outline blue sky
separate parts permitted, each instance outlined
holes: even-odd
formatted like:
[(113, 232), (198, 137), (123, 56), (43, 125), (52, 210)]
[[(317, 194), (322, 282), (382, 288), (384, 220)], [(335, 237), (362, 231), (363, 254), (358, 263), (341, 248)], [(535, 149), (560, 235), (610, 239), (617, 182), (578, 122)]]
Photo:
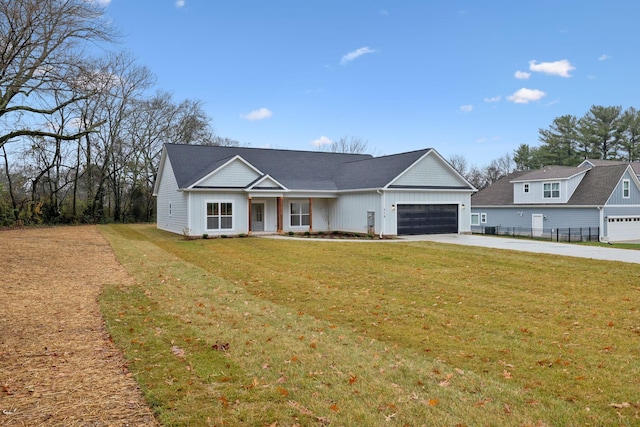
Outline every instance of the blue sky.
[(637, 33), (640, 2), (615, 0), (567, 1), (452, 1), (274, 0), (270, 1), (158, 0), (99, 0), (123, 36), (119, 47), (128, 50), (157, 76), (157, 88), (171, 92), (176, 100), (199, 99), (212, 119), (216, 134), (256, 147), (315, 150), (318, 144), (352, 136), (368, 141), (369, 150), (379, 155), (433, 147), (445, 157), (462, 154), (470, 165), (483, 166), (523, 144), (538, 145), (538, 128), (547, 128), (555, 117), (567, 114), (582, 116), (593, 105), (640, 107), (640, 52)]

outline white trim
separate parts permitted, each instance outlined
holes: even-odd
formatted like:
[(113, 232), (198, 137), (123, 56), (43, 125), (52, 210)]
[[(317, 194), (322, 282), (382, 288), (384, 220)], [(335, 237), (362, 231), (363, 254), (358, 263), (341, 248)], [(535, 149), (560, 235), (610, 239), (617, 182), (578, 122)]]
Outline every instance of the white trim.
[[(552, 180), (554, 181), (545, 182), (543, 183), (542, 194), (542, 199), (545, 200), (554, 200), (561, 199), (562, 197), (561, 185), (560, 181), (556, 180)], [(550, 197), (545, 197), (545, 192), (547, 191), (544, 186), (547, 184), (551, 185), (550, 186)], [(558, 184), (558, 196), (556, 197), (553, 196), (554, 191), (553, 187), (553, 184)]]
[(480, 215), (480, 224), (486, 224), (487, 222), (487, 213), (485, 212), (481, 212)]
[(256, 186), (268, 179), (272, 181), (279, 186), (281, 186), (279, 190), (272, 189), (264, 190), (265, 191), (288, 191), (288, 188), (282, 184), (274, 178), (268, 174), (266, 174), (251, 185), (247, 187), (246, 187), (245, 191), (259, 191), (257, 192), (264, 191), (259, 189), (255, 189)]
[[(235, 226), (236, 222), (236, 213), (237, 207), (233, 200), (223, 199), (204, 199), (204, 225), (203, 230), (206, 232), (212, 232), (216, 233), (223, 234), (227, 232), (234, 232), (236, 228)], [(215, 203), (219, 204), (226, 203), (231, 204), (232, 208), (231, 221), (231, 228), (221, 228), (221, 221), (219, 224), (219, 228), (215, 229), (210, 229), (207, 224), (207, 220), (209, 216), (207, 213), (207, 205), (211, 203)], [(217, 218), (222, 218), (221, 213)], [(226, 214), (225, 217), (229, 217)]]
[[(471, 213), (470, 224), (472, 226), (480, 226), (480, 213), (473, 213), (473, 212)], [(473, 219), (475, 216), (477, 220), (476, 220), (475, 224)]]
[[(625, 199), (630, 199), (631, 195), (631, 180), (627, 178), (623, 179), (622, 180), (622, 198)], [(627, 188), (625, 189), (625, 184), (627, 184)], [(626, 194), (625, 196), (625, 191), (626, 189)]]

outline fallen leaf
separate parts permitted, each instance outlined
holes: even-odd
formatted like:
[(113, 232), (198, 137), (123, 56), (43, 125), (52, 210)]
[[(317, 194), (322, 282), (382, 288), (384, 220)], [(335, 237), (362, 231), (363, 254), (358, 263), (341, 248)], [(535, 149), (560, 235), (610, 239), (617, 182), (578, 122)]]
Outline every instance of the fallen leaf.
[(431, 406), (437, 406), (439, 403), (439, 399), (435, 398), (433, 399), (429, 399), (428, 401), (428, 405)]
[(626, 408), (627, 408), (631, 406), (628, 402), (625, 402), (621, 403), (612, 403), (608, 406), (619, 409)]
[(185, 357), (185, 351), (177, 346), (172, 346), (171, 349), (172, 353), (176, 356), (182, 359), (186, 358)]
[(352, 384), (354, 384), (357, 380), (357, 376), (355, 375), (351, 375), (349, 379), (349, 383)]
[(339, 410), (338, 406), (336, 405), (338, 404), (333, 403), (333, 404), (329, 406), (329, 409), (334, 412), (338, 412)]

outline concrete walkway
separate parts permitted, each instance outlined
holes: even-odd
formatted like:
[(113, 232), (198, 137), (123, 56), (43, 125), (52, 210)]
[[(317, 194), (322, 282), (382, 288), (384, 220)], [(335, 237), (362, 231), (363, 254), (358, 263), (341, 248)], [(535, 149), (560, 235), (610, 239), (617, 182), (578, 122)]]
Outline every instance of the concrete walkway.
[(640, 250), (622, 249), (597, 246), (587, 246), (576, 244), (562, 243), (479, 235), (455, 234), (436, 234), (430, 235), (401, 236), (397, 238), (388, 240), (361, 240), (339, 239), (302, 239), (298, 237), (292, 237), (281, 235), (265, 235), (260, 237), (279, 239), (291, 239), (316, 242), (369, 243), (397, 243), (417, 241), (426, 241), (501, 249), (575, 257), (640, 264)]
[(568, 256), (640, 264), (640, 250), (632, 250), (595, 246), (589, 246), (573, 244), (509, 238), (478, 235), (440, 234), (436, 235), (404, 236), (395, 241), (426, 241), (501, 249)]

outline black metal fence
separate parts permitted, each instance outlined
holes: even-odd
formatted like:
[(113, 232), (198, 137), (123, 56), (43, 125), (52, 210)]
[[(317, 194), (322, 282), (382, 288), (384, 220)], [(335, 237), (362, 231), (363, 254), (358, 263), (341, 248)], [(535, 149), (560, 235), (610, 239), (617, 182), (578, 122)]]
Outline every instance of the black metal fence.
[(574, 227), (564, 228), (540, 229), (517, 227), (493, 226), (484, 226), (482, 229), (482, 234), (493, 235), (499, 235), (517, 237), (524, 237), (534, 239), (562, 242), (595, 242), (599, 241), (599, 237), (600, 231), (599, 227)]

